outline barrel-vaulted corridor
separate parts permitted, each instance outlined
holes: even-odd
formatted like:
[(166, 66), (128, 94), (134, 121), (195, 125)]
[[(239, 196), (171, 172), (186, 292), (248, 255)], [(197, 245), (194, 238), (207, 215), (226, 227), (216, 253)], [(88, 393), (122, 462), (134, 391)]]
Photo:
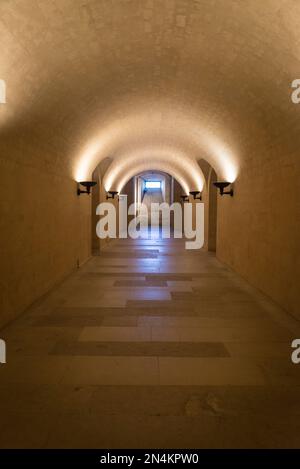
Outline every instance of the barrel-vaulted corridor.
[[(300, 447), (300, 287), (300, 197), (300, 0), (0, 0), (0, 448), (159, 448)], [(164, 238), (162, 206), (169, 208), (171, 239)], [(147, 239), (148, 227), (142, 225), (153, 218), (157, 236)], [(186, 240), (174, 236), (181, 230), (194, 249), (187, 249)], [(143, 237), (136, 237), (136, 219), (137, 215)]]
[(299, 443), (299, 394), (300, 376), (297, 368), (287, 358), (290, 354), (290, 343), (295, 331), (287, 315), (208, 253), (187, 251), (182, 240), (156, 239), (116, 240), (98, 256), (94, 257), (19, 319), (3, 330), (2, 335), (9, 345), (9, 366), (1, 370), (0, 400), (1, 414), (0, 447), (120, 448), (279, 447), (297, 447)]

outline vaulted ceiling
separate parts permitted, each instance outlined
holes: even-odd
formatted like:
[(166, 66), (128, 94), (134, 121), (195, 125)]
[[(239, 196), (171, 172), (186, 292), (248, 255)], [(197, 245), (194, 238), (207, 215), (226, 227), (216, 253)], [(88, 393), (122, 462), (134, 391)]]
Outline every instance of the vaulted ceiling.
[[(290, 102), (291, 82), (300, 75), (300, 2), (296, 0), (12, 0), (0, 0), (0, 78), (7, 82), (7, 104), (0, 107), (0, 140), (1, 158), (8, 157), (55, 172), (64, 172), (78, 180), (88, 178), (98, 163), (107, 156), (113, 160), (106, 176), (107, 188), (124, 184), (130, 175), (148, 169), (156, 169), (169, 172), (175, 176), (186, 190), (202, 187), (204, 179), (197, 160), (205, 159), (216, 169), (219, 178), (234, 181), (248, 158), (263, 157), (263, 149), (270, 149), (270, 159), (274, 142), (286, 147), (300, 139), (298, 133), (299, 109)], [(283, 131), (289, 128), (289, 138)]]

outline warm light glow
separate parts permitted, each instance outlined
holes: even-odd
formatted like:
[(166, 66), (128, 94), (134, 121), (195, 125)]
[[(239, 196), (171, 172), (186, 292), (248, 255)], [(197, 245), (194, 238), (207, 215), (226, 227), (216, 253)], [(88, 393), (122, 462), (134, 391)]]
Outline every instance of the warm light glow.
[[(88, 145), (88, 146), (84, 151), (82, 156), (80, 159), (76, 169), (75, 178), (77, 182), (90, 179), (93, 171), (96, 167), (98, 163), (97, 156), (100, 152), (101, 146), (98, 141)], [(98, 161), (100, 162), (103, 158)]]
[(164, 149), (156, 148), (153, 145), (152, 149), (137, 149), (128, 154), (124, 154), (120, 157), (115, 159), (106, 172), (104, 179), (104, 185), (106, 190), (114, 189), (120, 191), (131, 177), (141, 172), (154, 169), (162, 171), (171, 175), (179, 182), (186, 193), (194, 187), (199, 188), (200, 192), (204, 185), (204, 177), (200, 168), (196, 161), (195, 161), (188, 156), (179, 152), (175, 149), (165, 147)]
[(237, 176), (237, 168), (231, 164), (229, 163), (227, 163), (225, 170), (225, 178), (228, 182), (233, 183), (235, 180)]
[(236, 179), (238, 172), (237, 159), (228, 145), (228, 136), (225, 143), (215, 134), (211, 134), (205, 127), (199, 115), (194, 115), (190, 108), (183, 108), (177, 109), (177, 103), (167, 104), (162, 102), (153, 104), (148, 108), (145, 103), (125, 108), (121, 102), (118, 115), (125, 115), (117, 120), (115, 115), (107, 116), (107, 123), (80, 153), (75, 172), (76, 180), (90, 179), (93, 171), (100, 162), (107, 157), (112, 157), (112, 162), (105, 176), (105, 190), (114, 189), (120, 190), (130, 175), (137, 174), (137, 166), (143, 170), (160, 169), (173, 175), (180, 183), (186, 192), (196, 189), (202, 191), (204, 183), (204, 177), (196, 160), (205, 159), (215, 170), (219, 179), (226, 180), (232, 182)]

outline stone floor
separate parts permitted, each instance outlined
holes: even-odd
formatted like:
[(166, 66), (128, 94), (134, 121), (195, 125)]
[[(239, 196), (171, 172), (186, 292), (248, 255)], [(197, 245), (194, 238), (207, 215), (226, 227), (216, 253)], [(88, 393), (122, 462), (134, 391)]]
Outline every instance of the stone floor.
[(98, 256), (93, 258), (20, 318), (0, 332), (0, 337), (7, 341), (7, 364), (0, 366), (0, 447), (45, 448), (57, 447), (68, 448), (155, 448), (300, 447), (300, 367), (291, 363), (291, 340), (300, 336), (299, 326), (286, 314), (224, 266), (220, 264), (212, 254), (201, 251), (186, 251), (182, 240), (116, 240)]

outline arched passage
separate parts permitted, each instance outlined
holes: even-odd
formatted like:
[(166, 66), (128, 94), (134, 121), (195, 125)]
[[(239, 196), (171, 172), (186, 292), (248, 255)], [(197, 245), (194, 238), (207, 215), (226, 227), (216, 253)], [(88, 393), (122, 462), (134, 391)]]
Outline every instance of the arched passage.
[(176, 102), (167, 104), (162, 99), (159, 105), (143, 106), (138, 101), (132, 105), (132, 109), (127, 107), (122, 110), (122, 101), (119, 106), (122, 119), (116, 120), (114, 116), (110, 117), (111, 122), (95, 134), (81, 150), (76, 158), (75, 175), (76, 180), (83, 180), (90, 177), (93, 169), (100, 161), (108, 155), (112, 155), (115, 166), (122, 167), (128, 160), (141, 161), (151, 158), (161, 159), (172, 166), (176, 165), (189, 167), (190, 178), (198, 180), (197, 187), (201, 178), (199, 170), (196, 166), (196, 161), (200, 155), (216, 168), (220, 178), (232, 182), (236, 179), (238, 172), (238, 163), (234, 148), (206, 128), (199, 117), (192, 112), (190, 108), (183, 107), (180, 111), (176, 112)]
[(156, 169), (171, 174), (180, 183), (186, 195), (191, 190), (202, 190), (204, 183), (204, 178), (201, 170), (193, 160), (183, 159), (183, 158), (171, 161), (169, 152), (166, 156), (163, 151), (157, 153), (145, 152), (138, 154), (128, 155), (128, 157), (121, 160), (115, 160), (109, 168), (104, 178), (104, 185), (107, 190), (114, 189), (120, 192), (129, 179), (135, 175), (144, 171)]
[[(0, 365), (1, 446), (20, 447), (170, 448), (225, 447), (299, 447), (299, 370), (291, 360), (291, 341), (300, 335), (299, 189), (300, 107), (291, 97), (300, 69), (300, 0), (1, 0), (0, 5), (0, 262), (0, 327), (10, 323), (0, 334), (7, 340), (8, 362)], [(135, 175), (152, 169), (166, 172), (180, 182), (179, 194), (203, 189), (207, 230), (206, 249), (189, 252), (182, 239), (116, 239), (99, 252), (90, 231), (95, 232), (95, 206), (106, 199), (106, 190), (112, 189), (127, 192)], [(234, 196), (220, 195), (212, 184), (216, 177), (223, 182), (234, 182)], [(98, 182), (91, 195), (77, 193), (77, 182), (93, 178)], [(117, 210), (117, 196), (111, 202)], [(194, 209), (201, 203), (193, 198)], [(95, 248), (99, 255), (90, 257)]]

